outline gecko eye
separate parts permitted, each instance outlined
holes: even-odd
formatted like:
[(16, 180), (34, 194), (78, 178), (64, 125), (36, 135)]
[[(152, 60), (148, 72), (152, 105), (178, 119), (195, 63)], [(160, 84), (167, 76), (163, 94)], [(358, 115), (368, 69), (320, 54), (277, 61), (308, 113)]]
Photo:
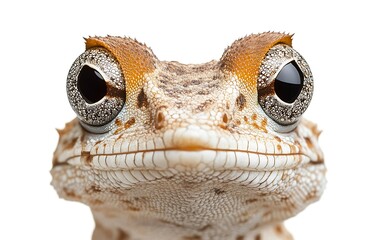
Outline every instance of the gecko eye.
[(265, 113), (272, 119), (279, 124), (284, 125), (290, 125), (298, 121), (307, 108), (311, 100), (313, 92), (313, 78), (308, 65), (301, 55), (292, 48), (284, 44), (280, 44), (271, 48), (266, 55), (260, 67), (258, 79), (258, 101)]
[(287, 103), (293, 103), (298, 97), (301, 92), (303, 85), (303, 75), (301, 71), (295, 61), (286, 64), (281, 70), (278, 74), (275, 79), (274, 85), (274, 89), (277, 96), (283, 101)]
[(70, 69), (67, 80), (67, 93), (69, 101), (73, 109), (82, 123), (87, 129), (96, 127), (103, 126), (113, 120), (122, 109), (125, 102), (125, 82), (119, 65), (116, 59), (107, 50), (100, 48), (94, 48), (86, 51), (77, 58)]
[(93, 104), (99, 101), (104, 97), (106, 96), (107, 92), (107, 86), (105, 81), (101, 74), (95, 69), (87, 65), (84, 65), (80, 71), (79, 75), (78, 76), (77, 87), (81, 95), (86, 102), (90, 104)]

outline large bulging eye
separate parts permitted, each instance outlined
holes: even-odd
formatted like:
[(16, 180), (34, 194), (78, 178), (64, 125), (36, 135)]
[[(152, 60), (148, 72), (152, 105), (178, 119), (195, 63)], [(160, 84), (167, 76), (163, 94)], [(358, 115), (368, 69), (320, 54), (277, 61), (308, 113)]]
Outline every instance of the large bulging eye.
[(126, 99), (125, 88), (125, 83), (122, 72), (118, 63), (111, 53), (104, 49), (100, 48), (94, 48), (86, 51), (77, 58), (70, 69), (67, 80), (67, 93), (70, 104), (83, 124), (94, 128), (95, 127), (103, 126), (113, 120), (122, 109)]
[(308, 65), (301, 55), (292, 48), (283, 44), (272, 47), (266, 55), (260, 67), (258, 79), (258, 101), (265, 113), (276, 122), (282, 125), (289, 125), (297, 122), (308, 106), (311, 100), (313, 92), (313, 78)]

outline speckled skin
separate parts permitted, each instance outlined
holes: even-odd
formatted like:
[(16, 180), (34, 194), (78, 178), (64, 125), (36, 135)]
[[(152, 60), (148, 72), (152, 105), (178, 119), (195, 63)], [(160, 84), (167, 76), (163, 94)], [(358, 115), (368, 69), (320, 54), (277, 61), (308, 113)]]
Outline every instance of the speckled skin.
[(280, 125), (265, 114), (258, 103), (257, 84), (258, 70), (266, 53), (276, 44), (291, 44), (291, 36), (278, 33), (264, 33), (240, 39), (227, 49), (220, 60), (198, 65), (186, 65), (175, 62), (163, 62), (158, 60), (150, 49), (132, 39), (113, 37), (87, 39), (87, 48), (104, 48), (120, 63), (126, 83), (126, 102), (121, 113), (109, 124), (105, 133), (89, 133), (76, 118), (59, 131), (60, 139), (54, 155), (52, 173), (53, 179), (52, 183), (60, 197), (85, 203), (91, 207), (96, 224), (93, 239), (122, 239), (195, 240), (215, 239), (240, 240), (293, 239), (282, 225), (284, 220), (295, 215), (321, 196), (325, 182), (325, 170), (322, 153), (318, 145), (319, 132), (314, 124), (303, 119), (289, 126)]

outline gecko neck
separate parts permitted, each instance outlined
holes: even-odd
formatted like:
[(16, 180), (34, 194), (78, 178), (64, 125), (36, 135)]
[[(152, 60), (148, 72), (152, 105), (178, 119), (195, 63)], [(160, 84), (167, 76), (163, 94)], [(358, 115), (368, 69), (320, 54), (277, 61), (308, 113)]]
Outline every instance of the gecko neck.
[(229, 184), (216, 180), (195, 182), (180, 180), (175, 177), (165, 181), (138, 186), (125, 190), (105, 193), (95, 191), (90, 204), (96, 224), (93, 240), (109, 239), (114, 240), (144, 240), (148, 239), (167, 240), (243, 240), (247, 239), (264, 240), (287, 240), (286, 236), (290, 236), (284, 228), (282, 222), (286, 217), (287, 213), (275, 215), (276, 203), (272, 203), (272, 196), (262, 196), (255, 190), (250, 191), (244, 186)]
[(102, 240), (106, 239), (115, 240), (150, 240), (154, 239), (161, 240), (248, 240), (292, 240), (293, 238), (285, 228), (283, 223), (274, 223), (263, 226), (249, 228), (244, 224), (228, 227), (226, 228), (224, 224), (207, 225), (199, 229), (191, 228), (157, 219), (138, 215), (127, 212), (123, 214), (121, 211), (117, 212), (92, 210), (96, 225), (93, 235), (92, 240)]

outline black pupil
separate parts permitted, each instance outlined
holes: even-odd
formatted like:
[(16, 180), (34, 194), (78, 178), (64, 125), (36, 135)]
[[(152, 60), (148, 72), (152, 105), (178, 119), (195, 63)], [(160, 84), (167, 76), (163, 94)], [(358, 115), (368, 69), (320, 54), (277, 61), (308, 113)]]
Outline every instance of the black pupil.
[(82, 96), (87, 103), (92, 104), (97, 102), (103, 98), (107, 93), (107, 88), (106, 83), (104, 79), (100, 73), (96, 70), (87, 65), (84, 65), (79, 73), (77, 85), (79, 91)]
[(295, 61), (292, 61), (284, 66), (277, 76), (274, 85), (275, 91), (278, 97), (283, 101), (287, 103), (293, 103), (298, 97), (302, 89), (303, 85), (303, 75), (300, 69)]

